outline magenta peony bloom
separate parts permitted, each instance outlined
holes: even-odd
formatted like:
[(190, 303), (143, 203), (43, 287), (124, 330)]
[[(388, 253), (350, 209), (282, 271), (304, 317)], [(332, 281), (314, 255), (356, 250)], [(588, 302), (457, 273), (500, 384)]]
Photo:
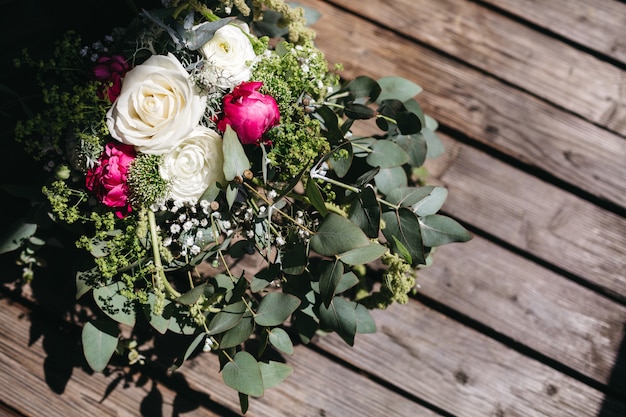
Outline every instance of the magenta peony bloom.
[(105, 145), (104, 150), (100, 157), (96, 166), (88, 170), (86, 177), (86, 187), (95, 194), (98, 200), (108, 207), (117, 208), (121, 209), (115, 213), (121, 218), (128, 214), (131, 210), (131, 208), (128, 196), (129, 192), (127, 181), (128, 170), (130, 165), (135, 158), (136, 154), (133, 146), (114, 142), (110, 142)]
[(224, 97), (224, 101), (223, 116), (218, 122), (217, 128), (224, 133), (227, 125), (230, 125), (237, 134), (242, 144), (251, 144), (260, 143), (262, 137), (271, 127), (275, 126), (279, 123), (280, 113), (276, 102), (272, 96), (262, 94), (257, 91), (264, 84), (261, 82), (244, 82), (235, 87), (233, 91)]
[(116, 100), (120, 93), (122, 85), (122, 80), (124, 76), (129, 70), (129, 66), (124, 57), (120, 55), (115, 55), (111, 56), (102, 56), (97, 60), (92, 72), (95, 79), (104, 83), (98, 92), (98, 96), (102, 99), (107, 98), (112, 103)]

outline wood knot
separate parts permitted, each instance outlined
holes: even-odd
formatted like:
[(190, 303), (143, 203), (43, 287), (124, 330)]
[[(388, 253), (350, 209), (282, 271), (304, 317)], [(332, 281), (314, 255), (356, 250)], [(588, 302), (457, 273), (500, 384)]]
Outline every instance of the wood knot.
[(455, 376), (456, 381), (463, 385), (466, 385), (469, 381), (469, 376), (463, 371), (460, 370), (456, 372), (454, 376)]

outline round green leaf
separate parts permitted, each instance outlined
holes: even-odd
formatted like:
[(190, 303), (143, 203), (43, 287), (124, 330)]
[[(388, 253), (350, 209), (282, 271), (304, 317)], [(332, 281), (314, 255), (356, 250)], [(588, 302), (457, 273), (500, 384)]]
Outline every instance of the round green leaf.
[(324, 260), (320, 262), (319, 273), (319, 289), (324, 305), (328, 306), (335, 294), (335, 291), (344, 273), (343, 263), (336, 260), (333, 262)]
[(421, 231), (425, 247), (426, 246), (431, 247), (440, 246), (444, 244), (455, 242), (464, 242), (471, 239), (471, 234), (455, 220), (449, 217), (441, 215), (430, 215), (421, 219)]
[(215, 335), (226, 331), (236, 326), (243, 316), (246, 310), (245, 304), (242, 300), (236, 303), (227, 305), (210, 320), (208, 327), (208, 335)]
[(133, 302), (129, 300), (126, 296), (120, 293), (128, 289), (125, 284), (119, 281), (105, 286), (94, 288), (93, 293), (93, 298), (100, 309), (111, 318), (116, 321), (130, 326), (134, 326), (136, 318), (136, 314)]
[(238, 351), (231, 362), (226, 363), (222, 371), (223, 380), (225, 384), (241, 393), (257, 397), (261, 397), (264, 392), (264, 386), (261, 372), (257, 361), (251, 354), (245, 351)]
[(284, 329), (280, 328), (273, 328), (269, 333), (269, 341), (274, 348), (283, 353), (291, 355), (294, 351), (294, 347), (291, 339), (288, 334)]
[(259, 362), (259, 366), (262, 376), (263, 383), (264, 389), (268, 389), (273, 387), (277, 385), (283, 381), (290, 376), (293, 370), (291, 366), (280, 362), (273, 361), (269, 361), (268, 363), (263, 362)]
[(2, 237), (0, 241), (0, 254), (15, 250), (21, 247), (23, 241), (33, 236), (37, 229), (37, 225), (32, 223), (28, 223), (23, 219), (18, 219), (9, 226), (7, 232)]
[(339, 259), (343, 262), (349, 265), (356, 265), (365, 264), (373, 261), (379, 258), (387, 251), (386, 247), (375, 242), (371, 242), (366, 246), (350, 250), (339, 255)]
[[(382, 231), (385, 237), (391, 246), (394, 252), (402, 256), (402, 253), (405, 249), (410, 254), (412, 266), (425, 263), (424, 249), (420, 232), (420, 224), (418, 218), (410, 209), (405, 208), (401, 208), (396, 211), (390, 211), (383, 213), (382, 218), (385, 223), (385, 227)], [(399, 248), (397, 242), (402, 243), (402, 248)]]
[(419, 133), (415, 134), (409, 135), (398, 135), (394, 137), (395, 142), (405, 150), (409, 157), (409, 163), (414, 167), (419, 167), (423, 165), (427, 157), (428, 152), (426, 139)]
[[(160, 333), (163, 334), (168, 330), (171, 316), (167, 317), (163, 314), (158, 315), (154, 313), (154, 308), (156, 301), (156, 295), (152, 292), (148, 294), (148, 298), (147, 303), (143, 305), (143, 309), (146, 316), (151, 326)], [(164, 306), (164, 310), (172, 302), (167, 299), (163, 300)]]
[(334, 213), (330, 213), (325, 217), (318, 230), (313, 236), (310, 241), (311, 248), (320, 255), (329, 256), (333, 256), (360, 247), (365, 246), (369, 243), (369, 239), (358, 226), (346, 218)]
[(376, 101), (377, 103), (381, 103), (383, 100), (392, 99), (396, 99), (404, 102), (414, 97), (422, 91), (421, 87), (413, 82), (401, 77), (395, 76), (388, 76), (379, 79), (378, 82), (381, 88), (381, 92)]
[(371, 238), (377, 238), (380, 226), (380, 205), (373, 187), (367, 186), (361, 190), (357, 197), (350, 206), (349, 211), (349, 219), (363, 230), (366, 235)]
[(438, 136), (433, 130), (425, 128), (420, 132), (422, 136), (426, 141), (427, 153), (426, 158), (433, 158), (437, 157), (441, 155), (445, 152), (445, 148), (441, 140)]
[(371, 315), (370, 311), (363, 305), (357, 303), (356, 309), (357, 321), (357, 333), (365, 334), (366, 333), (376, 333), (376, 324)]
[(388, 168), (400, 166), (408, 162), (409, 158), (408, 154), (399, 146), (394, 142), (387, 140), (378, 140), (372, 147), (372, 151), (365, 160), (372, 167)]
[(204, 292), (206, 286), (206, 282), (193, 288), (174, 300), (185, 305), (190, 305), (196, 303), (200, 297)]
[(254, 323), (251, 316), (247, 317), (244, 317), (232, 328), (225, 332), (220, 342), (220, 348), (228, 348), (237, 346), (249, 339), (249, 338), (254, 330)]
[(440, 210), (444, 203), (448, 195), (447, 189), (443, 187), (433, 187), (430, 193), (426, 196), (417, 202), (411, 205), (413, 210), (418, 216), (422, 217), (434, 214)]
[(343, 275), (335, 291), (336, 294), (339, 294), (357, 285), (360, 281), (354, 272), (350, 271)]
[(357, 303), (349, 301), (341, 297), (335, 297), (328, 307), (321, 305), (319, 309), (320, 324), (321, 328), (334, 331), (347, 343), (352, 346), (353, 345), (357, 327), (357, 320), (356, 309)]
[(100, 372), (104, 370), (116, 349), (118, 342), (119, 328), (112, 322), (108, 320), (88, 322), (83, 327), (81, 336), (84, 354), (88, 364), (96, 372)]
[(407, 186), (407, 177), (405, 172), (402, 167), (395, 167), (389, 168), (381, 169), (376, 175), (374, 179), (377, 187), (380, 192), (386, 195), (387, 194), (394, 189)]
[(264, 296), (255, 315), (255, 321), (258, 325), (265, 326), (276, 326), (285, 322), (293, 312), (297, 309), (301, 302), (299, 298), (290, 294), (278, 292), (272, 292)]

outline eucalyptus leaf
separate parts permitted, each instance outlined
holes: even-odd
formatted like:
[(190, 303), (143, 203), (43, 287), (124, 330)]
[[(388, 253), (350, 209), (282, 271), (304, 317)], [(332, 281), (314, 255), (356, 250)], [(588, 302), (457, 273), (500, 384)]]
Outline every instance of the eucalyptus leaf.
[(358, 247), (366, 246), (370, 241), (360, 228), (348, 219), (334, 213), (330, 213), (325, 217), (316, 233), (313, 236), (310, 241), (311, 248), (320, 255), (329, 256), (334, 256)]
[(365, 105), (357, 103), (349, 103), (345, 105), (344, 112), (345, 116), (351, 119), (356, 120), (365, 120), (373, 118), (377, 113), (371, 108)]
[(333, 262), (324, 260), (322, 260), (319, 265), (319, 289), (323, 304), (328, 307), (335, 295), (335, 291), (344, 273), (343, 263), (337, 260)]
[(34, 235), (37, 229), (37, 224), (27, 222), (22, 218), (21, 218), (14, 221), (3, 234), (0, 240), (0, 254), (13, 251), (21, 247), (24, 240), (28, 239)]
[(331, 168), (339, 178), (343, 178), (348, 172), (352, 164), (353, 156), (353, 149), (351, 145), (344, 150), (348, 153), (343, 157), (335, 156), (336, 154), (331, 155), (328, 161)]
[(325, 217), (328, 213), (328, 209), (326, 207), (320, 190), (314, 179), (310, 178), (306, 184), (305, 190), (306, 194), (314, 208), (318, 210), (321, 216)]
[(422, 166), (427, 158), (428, 153), (427, 142), (421, 133), (415, 133), (417, 134), (405, 135), (398, 135), (393, 137), (394, 141), (408, 153), (410, 166), (417, 167)]
[(440, 186), (432, 187), (431, 192), (426, 196), (417, 202), (412, 204), (411, 206), (413, 210), (418, 216), (423, 217), (430, 215), (436, 214), (440, 210), (448, 196), (448, 192), (446, 188)]
[(167, 312), (168, 308), (172, 301), (166, 299), (162, 300), (163, 306), (163, 314), (154, 314), (155, 306), (157, 299), (154, 293), (150, 292), (148, 295), (147, 303), (143, 305), (144, 312), (151, 326), (161, 334), (165, 334), (169, 327), (170, 322), (171, 318), (171, 312)]
[(83, 327), (81, 337), (84, 355), (87, 362), (92, 370), (96, 372), (102, 372), (106, 367), (117, 347), (119, 332), (117, 325), (109, 320), (88, 321)]
[(376, 186), (380, 192), (386, 195), (394, 189), (407, 186), (408, 180), (406, 173), (403, 168), (398, 166), (398, 167), (380, 169), (374, 178)]
[(227, 125), (226, 129), (223, 135), (223, 140), (222, 144), (224, 159), (223, 172), (227, 181), (231, 181), (235, 178), (243, 175), (244, 171), (250, 168), (250, 164), (243, 147), (237, 135), (230, 125)]
[(382, 214), (382, 218), (385, 223), (385, 227), (382, 232), (394, 251), (400, 255), (402, 251), (400, 251), (395, 243), (394, 237), (403, 245), (410, 254), (412, 267), (425, 262), (425, 257), (419, 221), (417, 217), (410, 209), (403, 207), (396, 211), (388, 211)]
[(437, 157), (441, 155), (445, 152), (445, 148), (442, 141), (434, 131), (425, 127), (421, 132), (421, 136), (425, 139), (427, 148), (427, 158), (433, 158)]
[(201, 333), (196, 335), (194, 339), (186, 349), (183, 355), (175, 360), (173, 364), (168, 368), (168, 371), (171, 372), (181, 367), (184, 362), (194, 353), (202, 341), (203, 342), (206, 338), (206, 333)]
[(373, 167), (390, 168), (400, 166), (408, 162), (409, 158), (408, 154), (399, 146), (394, 142), (387, 140), (378, 140), (372, 147), (372, 152), (367, 156), (366, 160), (369, 165)]
[(238, 346), (249, 339), (252, 334), (254, 330), (254, 322), (251, 316), (246, 317), (244, 316), (234, 327), (226, 331), (223, 335), (220, 341), (220, 348), (226, 348)]
[(357, 323), (357, 333), (366, 334), (376, 333), (376, 324), (374, 320), (371, 315), (370, 311), (364, 305), (357, 303), (356, 309)]
[(376, 101), (381, 91), (381, 88), (377, 81), (367, 76), (360, 75), (351, 80), (345, 88), (340, 90), (339, 93), (347, 90), (351, 93), (352, 97), (357, 98), (366, 98), (367, 102), (371, 102)]
[(380, 227), (380, 205), (373, 187), (369, 186), (365, 186), (359, 193), (350, 206), (348, 213), (349, 219), (351, 221), (361, 228), (368, 238), (377, 238)]
[(352, 288), (357, 285), (360, 281), (356, 274), (352, 271), (348, 271), (342, 276), (340, 281), (338, 285), (335, 290), (335, 294), (340, 294)]
[(299, 298), (290, 294), (278, 292), (273, 292), (265, 295), (262, 300), (255, 315), (254, 319), (257, 324), (263, 326), (276, 326), (281, 324), (286, 321), (293, 312), (297, 309), (301, 302)]
[(282, 260), (282, 264), (283, 270), (286, 274), (295, 275), (299, 275), (303, 273), (305, 269), (308, 264), (308, 258), (307, 247), (303, 244), (296, 244), (287, 248), (281, 256)]
[(117, 322), (125, 324), (129, 326), (135, 326), (136, 316), (134, 303), (122, 293), (129, 290), (123, 282), (118, 281), (108, 285), (94, 288), (93, 293), (94, 300), (98, 306), (104, 313)]
[(236, 326), (242, 318), (246, 310), (245, 304), (242, 300), (236, 303), (227, 305), (210, 320), (208, 327), (208, 335), (210, 336), (222, 333)]
[(261, 372), (257, 360), (249, 353), (245, 351), (239, 351), (234, 355), (233, 360), (226, 363), (222, 371), (223, 380), (226, 385), (244, 394), (256, 397), (261, 397), (264, 392), (264, 386)]
[(446, 216), (436, 214), (434, 215), (426, 216), (420, 220), (421, 226), (421, 232), (425, 246), (432, 247), (440, 246), (448, 243), (469, 241), (471, 238), (471, 234), (455, 220)]
[(289, 377), (293, 371), (292, 367), (286, 364), (279, 362), (274, 361), (270, 361), (267, 363), (263, 362), (259, 362), (259, 367), (262, 375), (263, 385), (266, 390), (275, 386), (279, 384)]
[(277, 327), (269, 331), (269, 335), (268, 339), (272, 346), (279, 351), (284, 353), (290, 355), (294, 353), (294, 347), (290, 337), (286, 331), (281, 328)]
[(386, 200), (394, 205), (406, 207), (411, 207), (427, 197), (433, 192), (434, 186), (423, 186), (421, 187), (402, 187), (393, 190), (386, 195)]
[(321, 304), (319, 310), (320, 322), (320, 326), (324, 329), (335, 331), (343, 340), (351, 346), (354, 344), (354, 339), (357, 328), (357, 316), (356, 311), (357, 303), (345, 299), (341, 297), (335, 297), (328, 307)]
[(197, 302), (204, 293), (207, 283), (202, 284), (195, 287), (178, 297), (175, 301), (185, 305), (191, 305)]
[(405, 135), (409, 135), (419, 133), (422, 128), (422, 124), (421, 121), (417, 115), (411, 112), (406, 111), (404, 112), (399, 112), (396, 116), (396, 122), (399, 130), (401, 134)]
[(384, 246), (375, 242), (371, 242), (366, 246), (353, 249), (338, 255), (339, 259), (343, 262), (349, 265), (359, 265), (368, 263), (380, 258), (388, 249)]
[(377, 103), (381, 103), (383, 100), (394, 99), (404, 102), (418, 95), (423, 90), (420, 86), (409, 80), (398, 76), (387, 76), (379, 79), (378, 83), (381, 87), (381, 92), (377, 99)]

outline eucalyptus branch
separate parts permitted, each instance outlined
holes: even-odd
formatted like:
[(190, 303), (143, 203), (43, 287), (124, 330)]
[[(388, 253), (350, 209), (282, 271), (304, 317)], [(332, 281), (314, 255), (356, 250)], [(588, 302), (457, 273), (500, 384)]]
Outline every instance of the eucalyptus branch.
[(283, 211), (276, 207), (264, 196), (248, 183), (244, 183), (247, 189), (255, 194), (259, 198), (265, 202), (268, 206), (272, 206), (273, 210), (277, 211), (280, 215), (284, 217), (306, 232), (312, 235), (315, 233), (302, 224), (298, 222), (292, 217)]
[[(310, 174), (311, 179), (319, 179), (323, 181), (337, 186), (347, 190), (358, 194), (361, 190), (357, 187), (351, 186), (334, 179), (325, 176), (316, 171), (312, 170)], [(377, 196), (377, 201), (381, 204), (385, 205), (398, 211), (399, 206), (389, 202)]]

